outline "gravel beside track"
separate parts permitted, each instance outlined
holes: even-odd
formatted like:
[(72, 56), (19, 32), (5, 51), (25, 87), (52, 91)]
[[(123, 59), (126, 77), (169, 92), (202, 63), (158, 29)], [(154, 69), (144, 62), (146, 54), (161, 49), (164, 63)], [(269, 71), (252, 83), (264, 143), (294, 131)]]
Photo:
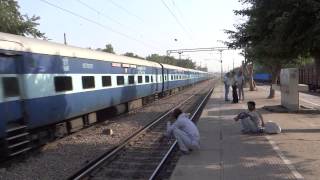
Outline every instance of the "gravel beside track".
[[(137, 130), (141, 128), (164, 112), (174, 107), (178, 103), (200, 90), (206, 91), (213, 86), (213, 80), (204, 82), (180, 92), (176, 95), (169, 98), (164, 98), (136, 111), (112, 119), (83, 130), (56, 141), (47, 145), (42, 148), (40, 153), (27, 158), (21, 162), (12, 164), (8, 167), (0, 169), (0, 179), (9, 180), (16, 179), (33, 180), (37, 179), (46, 180), (64, 179), (74, 173), (86, 164), (98, 157), (109, 149), (113, 147)], [(113, 135), (107, 135), (101, 132), (108, 128), (112, 129), (114, 133)]]
[[(96, 180), (109, 179), (149, 179), (164, 156), (167, 153), (174, 141), (173, 137), (167, 138), (163, 137), (163, 133), (166, 129), (166, 123), (173, 118), (168, 115), (160, 120), (153, 126), (142, 134), (138, 136), (132, 141), (122, 149), (118, 152), (114, 156), (107, 160), (96, 170), (97, 172), (90, 175), (90, 179)], [(180, 108), (185, 112), (193, 114), (197, 108), (204, 97), (205, 94), (203, 92), (191, 97)]]

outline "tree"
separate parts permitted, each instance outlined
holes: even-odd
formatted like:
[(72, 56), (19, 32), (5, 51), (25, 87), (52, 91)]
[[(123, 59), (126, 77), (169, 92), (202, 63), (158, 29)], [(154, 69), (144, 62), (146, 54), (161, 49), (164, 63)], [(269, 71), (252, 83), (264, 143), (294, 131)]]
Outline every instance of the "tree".
[(0, 25), (1, 23), (0, 30), (2, 32), (9, 33), (24, 36), (32, 36), (36, 38), (42, 38), (46, 39), (45, 34), (41, 32), (35, 27), (39, 25), (40, 24), (36, 22), (41, 18), (38, 16), (33, 15), (32, 17), (28, 17), (27, 15), (23, 15), (19, 12), (19, 8), (20, 8), (18, 4), (15, 0), (0, 0)]
[[(283, 40), (283, 29), (282, 25), (286, 18), (286, 12), (289, 10), (290, 6), (288, 6), (287, 0), (242, 0), (242, 2), (251, 4), (251, 6), (242, 10), (235, 11), (235, 15), (240, 15), (248, 17), (248, 20), (242, 24), (236, 25), (236, 31), (232, 31), (228, 30), (226, 31), (229, 35), (231, 42), (227, 42), (227, 45), (232, 48), (240, 48), (245, 49), (248, 62), (256, 62), (265, 66), (268, 68), (272, 76), (272, 84), (276, 84), (281, 68), (282, 68), (289, 64), (297, 64), (300, 53), (296, 51), (292, 51), (291, 42)], [(271, 85), (270, 90), (269, 98), (274, 98), (274, 90)], [(289, 3), (296, 0), (288, 0)]]
[(99, 48), (96, 50), (105, 52), (115, 54), (113, 47), (111, 44), (106, 44), (104, 49)]
[(124, 56), (136, 58), (141, 59), (145, 59), (142, 57), (138, 56), (138, 55), (131, 52), (125, 52), (127, 53), (123, 54)]
[(285, 7), (283, 8), (284, 12), (281, 17), (281, 21), (278, 22), (277, 27), (281, 40), (286, 42), (291, 53), (296, 54), (301, 57), (306, 57), (310, 56), (314, 57), (314, 59), (317, 71), (317, 77), (320, 78), (320, 1), (318, 0), (281, 0)]

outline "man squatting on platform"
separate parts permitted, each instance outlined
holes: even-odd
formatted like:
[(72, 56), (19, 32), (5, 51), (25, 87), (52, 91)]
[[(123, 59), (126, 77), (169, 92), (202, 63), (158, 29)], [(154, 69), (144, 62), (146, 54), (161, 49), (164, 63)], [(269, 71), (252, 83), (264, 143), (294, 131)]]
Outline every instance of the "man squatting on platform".
[(200, 137), (199, 132), (195, 124), (189, 119), (187, 114), (183, 113), (180, 109), (175, 109), (172, 114), (176, 121), (172, 124), (172, 126), (170, 121), (167, 122), (167, 129), (166, 136), (168, 137), (172, 135), (174, 136), (178, 143), (180, 150), (184, 153), (189, 153), (189, 151), (195, 150), (200, 148), (200, 143), (199, 145)]
[(247, 103), (248, 107), (248, 111), (244, 112), (242, 112), (235, 117), (234, 120), (236, 121), (240, 120), (241, 122), (242, 129), (242, 133), (263, 133), (264, 123), (262, 115), (258, 112), (256, 110), (254, 101), (250, 101), (248, 102)]

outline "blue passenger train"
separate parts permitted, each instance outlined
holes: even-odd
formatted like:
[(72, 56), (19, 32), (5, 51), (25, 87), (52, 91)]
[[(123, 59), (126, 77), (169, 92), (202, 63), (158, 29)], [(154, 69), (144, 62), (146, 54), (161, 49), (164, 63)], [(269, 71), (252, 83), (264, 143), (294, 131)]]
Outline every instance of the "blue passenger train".
[(13, 156), (29, 150), (33, 141), (41, 141), (41, 137), (57, 130), (57, 124), (64, 122), (67, 127), (75, 125), (71, 123), (74, 119), (81, 120), (86, 125), (98, 118), (96, 113), (108, 108), (153, 95), (160, 95), (173, 89), (190, 85), (209, 78), (208, 74), (205, 72), (127, 57), (59, 44), (46, 41), (23, 37), (4, 33), (0, 33), (0, 126), (1, 154), (7, 156)]

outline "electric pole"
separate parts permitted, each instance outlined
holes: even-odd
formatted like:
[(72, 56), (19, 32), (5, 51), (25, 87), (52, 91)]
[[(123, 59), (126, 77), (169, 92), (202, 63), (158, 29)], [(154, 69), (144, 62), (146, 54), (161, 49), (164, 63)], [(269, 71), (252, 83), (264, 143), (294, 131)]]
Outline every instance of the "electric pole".
[(64, 35), (64, 44), (67, 45), (66, 34), (65, 32)]
[(233, 71), (234, 69), (234, 58), (233, 60)]
[(221, 80), (223, 80), (223, 69), (222, 62), (223, 64), (222, 57), (222, 52), (226, 50), (231, 50), (227, 47), (213, 47), (209, 48), (201, 48), (185, 49), (169, 50), (167, 50), (167, 56), (168, 56), (172, 53), (178, 53), (180, 55), (184, 52), (197, 52), (214, 51), (219, 51), (220, 53), (221, 72)]
[(223, 69), (222, 62), (223, 64), (222, 57), (222, 51), (224, 50), (219, 50), (220, 54), (220, 58), (221, 68), (221, 81), (223, 81)]

